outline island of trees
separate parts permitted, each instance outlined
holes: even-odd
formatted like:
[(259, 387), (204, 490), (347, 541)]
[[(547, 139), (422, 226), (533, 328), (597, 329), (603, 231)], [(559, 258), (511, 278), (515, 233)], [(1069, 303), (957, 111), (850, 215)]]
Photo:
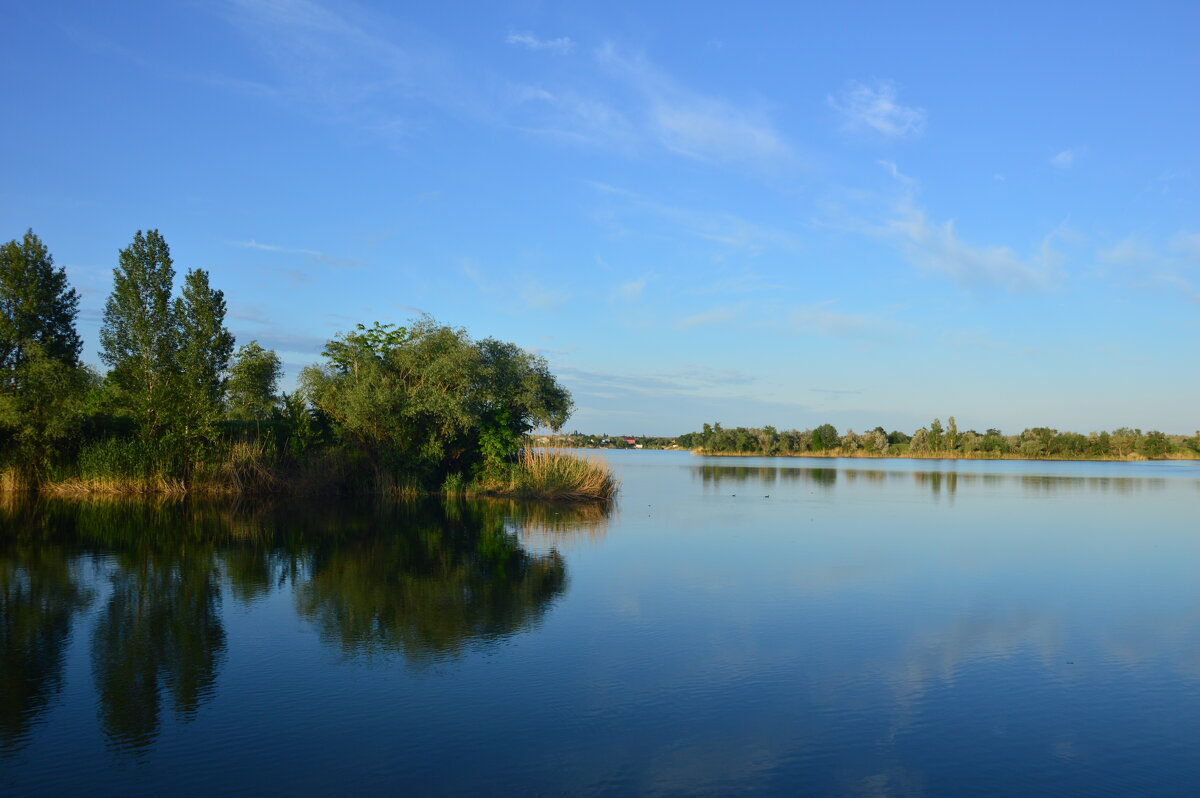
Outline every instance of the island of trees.
[(599, 499), (612, 498), (617, 484), (607, 467), (559, 453), (534, 451), (526, 435), (538, 425), (558, 430), (572, 411), (572, 400), (541, 358), (494, 338), (476, 339), (424, 316), (404, 326), (361, 324), (327, 342), (323, 361), (303, 369), (296, 392), (279, 393), (282, 366), (278, 354), (252, 341), (239, 346), (225, 325), (225, 294), (211, 286), (205, 269), (189, 269), (176, 296), (174, 266), (167, 243), (157, 230), (139, 231), (119, 256), (100, 331), (103, 375), (80, 362), (82, 342), (76, 328), (79, 296), (32, 230), (0, 248), (0, 488), (63, 493), (299, 493), (364, 492), (406, 494), (433, 492)]

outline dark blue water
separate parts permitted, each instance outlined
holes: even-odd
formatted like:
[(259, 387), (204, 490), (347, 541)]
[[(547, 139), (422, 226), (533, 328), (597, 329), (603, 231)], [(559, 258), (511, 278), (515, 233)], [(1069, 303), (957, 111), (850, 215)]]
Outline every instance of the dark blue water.
[(614, 511), (493, 503), (203, 505), (17, 502), (0, 503), (0, 790), (8, 795), (293, 794), (869, 794), (873, 795), (1200, 794), (1200, 467), (1190, 463), (1057, 463), (696, 458), (680, 452), (609, 453), (624, 483)]

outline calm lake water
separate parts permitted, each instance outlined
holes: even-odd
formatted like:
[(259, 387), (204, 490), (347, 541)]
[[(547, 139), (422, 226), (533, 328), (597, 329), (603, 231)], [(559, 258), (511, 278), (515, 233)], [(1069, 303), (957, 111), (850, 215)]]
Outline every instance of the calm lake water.
[(531, 794), (1198, 795), (1200, 784), (1200, 466), (1193, 463), (1060, 463), (702, 458), (671, 452), (607, 453), (624, 484), (612, 513), (500, 503), (198, 505), (0, 502), (0, 791), (7, 795), (408, 794)]

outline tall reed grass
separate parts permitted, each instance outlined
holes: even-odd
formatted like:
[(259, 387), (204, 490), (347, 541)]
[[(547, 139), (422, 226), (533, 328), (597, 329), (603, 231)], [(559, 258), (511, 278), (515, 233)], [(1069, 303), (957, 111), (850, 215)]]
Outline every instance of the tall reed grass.
[(422, 482), (419, 475), (378, 469), (360, 454), (333, 446), (298, 461), (280, 453), (272, 438), (227, 440), (206, 452), (203, 461), (181, 462), (152, 443), (132, 437), (112, 437), (85, 444), (75, 460), (35, 479), (12, 469), (0, 472), (0, 491), (37, 491), (54, 495), (183, 495), (223, 497), (250, 495), (379, 495), (400, 499), (415, 498), (432, 492), (450, 496), (479, 495), (574, 501), (611, 500), (619, 483), (603, 461), (579, 458), (560, 450), (524, 450), (516, 461), (499, 466), (470, 481), (459, 474), (449, 474), (438, 489)]
[(467, 492), (517, 497), (573, 501), (596, 500), (612, 500), (619, 487), (619, 483), (612, 471), (603, 461), (591, 458), (581, 458), (560, 450), (538, 450), (526, 448), (515, 462), (481, 475), (474, 481)]

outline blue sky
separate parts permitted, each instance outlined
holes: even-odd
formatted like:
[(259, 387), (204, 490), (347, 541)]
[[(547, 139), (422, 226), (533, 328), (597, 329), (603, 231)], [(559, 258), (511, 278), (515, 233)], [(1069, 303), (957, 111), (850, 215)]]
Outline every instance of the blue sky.
[(912, 428), (954, 414), (961, 429), (1045, 425), (1084, 432), (1126, 425), (1188, 434), (1200, 426), (1200, 47), (1200, 5), (1194, 3), (824, 4), (770, 3), (365, 3), (271, 0), (94, 3), (17, 0), (5, 4), (6, 44), (0, 55), (9, 119), (1, 128), (0, 238), (38, 232), (80, 292), (88, 359), (97, 363), (98, 323), (118, 254), (138, 229), (158, 228), (170, 243), (178, 271), (204, 267), (227, 296), (232, 331), (280, 351), (292, 379), (332, 335), (360, 321), (401, 322), (419, 313), (542, 353), (576, 398), (570, 430), (676, 435), (702, 424)]

